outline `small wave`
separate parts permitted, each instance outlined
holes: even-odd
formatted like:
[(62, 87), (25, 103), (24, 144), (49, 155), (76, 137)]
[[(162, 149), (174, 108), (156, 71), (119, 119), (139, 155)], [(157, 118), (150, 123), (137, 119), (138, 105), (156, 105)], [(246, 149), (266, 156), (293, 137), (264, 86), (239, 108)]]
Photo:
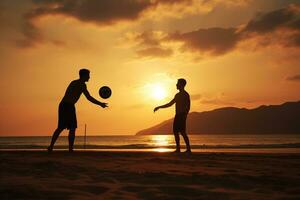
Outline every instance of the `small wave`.
[(281, 144), (251, 144), (233, 145), (204, 145), (206, 144), (200, 145), (192, 145), (193, 148), (198, 149), (204, 148), (205, 149), (225, 149), (223, 148), (230, 149), (241, 149), (245, 148), (249, 149), (256, 148), (300, 148), (300, 143), (285, 143)]

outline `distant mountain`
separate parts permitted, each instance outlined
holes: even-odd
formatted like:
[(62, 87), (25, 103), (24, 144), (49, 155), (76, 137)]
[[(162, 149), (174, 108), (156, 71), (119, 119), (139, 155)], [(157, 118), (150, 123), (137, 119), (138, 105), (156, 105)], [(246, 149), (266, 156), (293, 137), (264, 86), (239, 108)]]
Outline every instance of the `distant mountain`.
[[(230, 107), (226, 107), (204, 112), (193, 112), (188, 115), (187, 124), (187, 131), (191, 134), (300, 134), (300, 101), (296, 102), (288, 102), (281, 105), (272, 105), (266, 106), (264, 105), (254, 109), (250, 109)], [(172, 134), (172, 130), (173, 118), (154, 126), (140, 131), (136, 135), (165, 134)]]

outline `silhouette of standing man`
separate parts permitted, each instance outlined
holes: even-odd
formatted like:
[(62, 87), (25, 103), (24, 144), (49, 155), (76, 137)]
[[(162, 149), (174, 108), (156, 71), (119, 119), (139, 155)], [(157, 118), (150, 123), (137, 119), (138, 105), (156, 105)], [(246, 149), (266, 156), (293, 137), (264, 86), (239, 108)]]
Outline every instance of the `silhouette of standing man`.
[(190, 97), (188, 93), (184, 89), (184, 88), (186, 84), (186, 80), (181, 78), (182, 79), (178, 79), (176, 86), (179, 91), (175, 96), (173, 100), (172, 100), (168, 103), (164, 105), (156, 107), (154, 110), (154, 112), (161, 108), (166, 108), (172, 106), (175, 102), (176, 106), (176, 113), (173, 124), (173, 132), (175, 137), (176, 145), (176, 151), (174, 152), (180, 152), (180, 142), (179, 131), (183, 137), (186, 144), (186, 151), (187, 153), (191, 153), (191, 147), (190, 149), (189, 139), (186, 132), (186, 121), (190, 108)]
[(51, 152), (55, 143), (61, 132), (65, 129), (69, 129), (68, 141), (69, 139), (69, 151), (72, 152), (75, 138), (75, 131), (77, 127), (77, 122), (76, 115), (75, 104), (83, 93), (89, 101), (104, 108), (107, 107), (107, 103), (100, 102), (91, 96), (88, 91), (85, 82), (88, 82), (90, 75), (90, 71), (86, 69), (80, 69), (79, 74), (80, 78), (71, 82), (68, 87), (63, 98), (60, 103), (58, 113), (59, 116), (57, 129), (54, 131), (51, 142), (50, 146), (48, 147), (48, 151)]

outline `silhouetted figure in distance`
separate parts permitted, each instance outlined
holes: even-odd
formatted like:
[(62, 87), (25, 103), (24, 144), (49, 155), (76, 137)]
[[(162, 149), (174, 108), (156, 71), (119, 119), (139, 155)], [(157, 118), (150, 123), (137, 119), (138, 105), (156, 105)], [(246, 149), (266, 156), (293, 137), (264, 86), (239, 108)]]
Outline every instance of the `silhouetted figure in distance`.
[(72, 152), (75, 138), (75, 131), (77, 127), (77, 122), (76, 115), (75, 104), (83, 93), (89, 101), (104, 108), (107, 107), (107, 103), (103, 103), (97, 100), (91, 96), (87, 89), (85, 82), (88, 82), (90, 75), (90, 71), (86, 69), (80, 69), (79, 74), (80, 78), (71, 82), (66, 90), (65, 94), (59, 105), (58, 114), (59, 116), (57, 129), (54, 131), (51, 142), (50, 146), (48, 147), (48, 151), (51, 152), (55, 143), (61, 132), (65, 129), (69, 129), (68, 141), (69, 139), (69, 151)]
[(183, 90), (186, 84), (186, 80), (181, 78), (182, 79), (178, 79), (176, 86), (179, 91), (175, 96), (173, 100), (172, 100), (168, 103), (164, 105), (159, 106), (154, 109), (154, 112), (161, 108), (166, 108), (172, 106), (175, 102), (176, 106), (176, 113), (173, 124), (173, 132), (175, 137), (176, 145), (176, 151), (174, 152), (180, 152), (180, 141), (179, 132), (182, 135), (186, 144), (186, 152), (191, 154), (191, 150), (188, 136), (186, 132), (186, 121), (190, 108), (190, 97), (187, 91)]

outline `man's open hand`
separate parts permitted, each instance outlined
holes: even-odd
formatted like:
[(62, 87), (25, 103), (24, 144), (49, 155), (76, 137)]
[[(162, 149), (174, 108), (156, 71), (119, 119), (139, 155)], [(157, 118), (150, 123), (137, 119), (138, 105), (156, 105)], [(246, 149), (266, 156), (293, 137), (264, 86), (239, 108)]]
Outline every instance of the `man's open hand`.
[(100, 106), (103, 108), (108, 107), (107, 103), (100, 103)]
[(154, 109), (154, 113), (155, 112), (161, 107), (155, 107)]

